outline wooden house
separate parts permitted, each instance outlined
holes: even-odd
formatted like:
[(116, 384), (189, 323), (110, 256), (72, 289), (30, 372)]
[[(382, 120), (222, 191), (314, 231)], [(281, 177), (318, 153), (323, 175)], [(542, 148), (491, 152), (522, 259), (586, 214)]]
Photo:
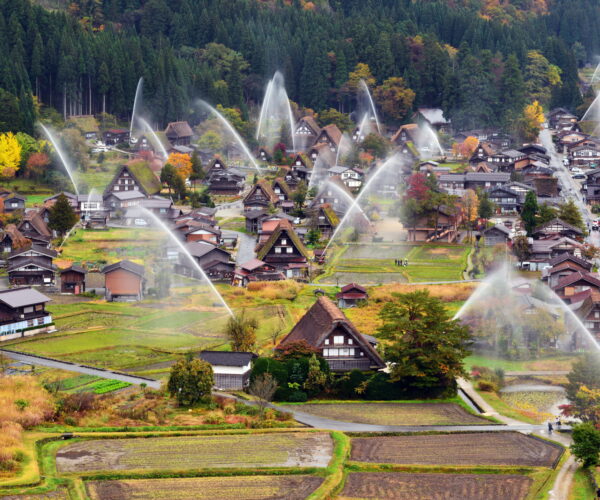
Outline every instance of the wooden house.
[(103, 197), (106, 198), (112, 193), (127, 191), (137, 191), (142, 193), (147, 197), (158, 194), (162, 188), (161, 182), (147, 163), (142, 161), (138, 161), (120, 167), (111, 181), (105, 189)]
[(271, 151), (267, 148), (263, 146), (264, 147), (259, 147), (256, 153), (256, 158), (261, 161), (264, 162), (270, 162), (272, 158), (272, 156)]
[(180, 121), (176, 122), (170, 122), (167, 126), (165, 130), (165, 134), (167, 138), (172, 145), (189, 146), (191, 143), (193, 132), (190, 126), (187, 121)]
[(295, 141), (297, 149), (301, 150), (305, 150), (313, 144), (319, 135), (321, 130), (313, 116), (306, 115), (297, 122), (294, 129)]
[(362, 286), (355, 283), (351, 283), (342, 287), (340, 291), (336, 294), (336, 298), (338, 301), (338, 306), (341, 308), (347, 308), (356, 306), (360, 301), (365, 302), (368, 298), (368, 294), (366, 288)]
[(491, 144), (487, 142), (480, 142), (469, 159), (469, 163), (472, 164), (478, 163), (482, 161), (488, 161), (488, 158), (492, 157), (496, 152), (495, 148)]
[(298, 342), (304, 342), (317, 350), (327, 362), (332, 371), (343, 372), (354, 370), (368, 371), (373, 370), (379, 370), (385, 367), (385, 363), (367, 338), (360, 333), (353, 324), (333, 302), (327, 296), (320, 296), (310, 309), (304, 315), (277, 347), (279, 351)]
[(211, 176), (208, 185), (208, 189), (211, 194), (226, 196), (238, 196), (243, 191), (245, 178), (245, 174), (233, 168), (230, 168), (226, 171), (221, 173), (217, 173)]
[(325, 145), (333, 153), (337, 153), (338, 148), (342, 137), (342, 133), (336, 124), (329, 124), (321, 129), (313, 145), (313, 146)]
[(42, 285), (49, 286), (54, 285), (56, 267), (53, 263), (53, 259), (57, 257), (57, 252), (44, 246), (33, 244), (31, 246), (13, 251), (8, 257), (8, 276), (9, 282), (12, 286), (33, 285)]
[(560, 279), (553, 287), (554, 292), (562, 299), (567, 299), (587, 290), (593, 290), (598, 293), (600, 293), (600, 279), (596, 276), (589, 273), (583, 273), (579, 271), (576, 271)]
[(312, 161), (303, 155), (297, 154), (293, 160), (288, 171), (285, 176), (285, 181), (291, 188), (295, 189), (299, 182), (303, 181), (307, 184), (309, 183), (313, 167)]
[(582, 230), (572, 225), (565, 222), (558, 218), (555, 218), (535, 228), (532, 233), (532, 237), (539, 239), (546, 239), (550, 237), (562, 236), (573, 239), (582, 238), (584, 234)]
[(510, 230), (502, 224), (498, 224), (486, 229), (482, 233), (484, 240), (485, 246), (494, 246), (500, 244), (507, 244), (510, 239)]
[(497, 212), (502, 214), (511, 213), (518, 213), (520, 210), (524, 202), (524, 196), (512, 190), (506, 184), (488, 189), (488, 196), (490, 201), (493, 202), (496, 207)]
[[(231, 254), (225, 250), (205, 241), (196, 241), (186, 244), (187, 250), (211, 281), (218, 281), (231, 283), (234, 275), (235, 265), (231, 258)], [(203, 278), (195, 267), (190, 263), (189, 258), (185, 254), (180, 253), (178, 262), (175, 266), (176, 273), (197, 278)]]
[(130, 138), (130, 134), (128, 129), (111, 128), (105, 131), (103, 135), (104, 143), (108, 145), (125, 144), (129, 142)]
[(392, 137), (391, 140), (393, 143), (399, 146), (408, 143), (416, 144), (418, 142), (419, 134), (419, 128), (418, 124), (414, 123), (401, 125)]
[(578, 120), (577, 117), (564, 108), (555, 108), (548, 113), (548, 124), (551, 129), (558, 130), (570, 130), (576, 125)]
[(218, 246), (221, 242), (221, 235), (222, 233), (218, 226), (201, 221), (191, 220), (178, 222), (175, 227), (176, 231), (182, 234), (186, 242), (205, 241)]
[(549, 266), (549, 262), (558, 256), (565, 254), (570, 254), (581, 258), (582, 255), (583, 245), (577, 241), (567, 237), (557, 237), (548, 239), (530, 240), (530, 255), (527, 262), (523, 262), (523, 267), (533, 271), (541, 270)]
[(327, 239), (330, 238), (338, 226), (340, 221), (338, 216), (330, 204), (326, 203), (318, 206), (314, 211), (314, 215), (312, 224), (319, 230), (323, 238)]
[(450, 133), (450, 121), (445, 118), (443, 110), (439, 108), (431, 108), (421, 107), (413, 114), (413, 118), (419, 125), (425, 124), (437, 132), (447, 133), (446, 134)]
[(583, 274), (590, 273), (592, 269), (593, 264), (585, 259), (569, 254), (562, 254), (553, 259), (548, 262), (548, 267), (542, 270), (542, 280), (547, 282), (552, 289), (563, 278), (575, 272), (580, 272)]
[(244, 390), (249, 384), (252, 364), (252, 360), (258, 356), (256, 354), (249, 352), (207, 351), (203, 351), (198, 354), (199, 358), (209, 363), (212, 367), (214, 380), (214, 387), (219, 390)]
[(72, 265), (70, 267), (60, 271), (61, 293), (70, 293), (76, 295), (83, 293), (86, 289), (86, 278), (87, 270), (80, 266)]
[(340, 216), (344, 215), (351, 205), (354, 199), (352, 195), (344, 183), (342, 183), (339, 177), (332, 177), (327, 183), (323, 184), (310, 204), (310, 208), (314, 210), (319, 206), (325, 204), (329, 204), (339, 217)]
[(420, 216), (412, 227), (406, 227), (408, 241), (434, 242), (433, 241), (447, 242), (451, 243), (455, 241), (458, 235), (458, 228), (461, 218), (460, 213), (456, 210), (449, 207), (442, 207), (438, 210), (437, 221), (437, 227), (435, 222), (436, 218), (433, 214), (427, 214)]
[(265, 242), (257, 248), (257, 258), (274, 267), (278, 270), (284, 272), (287, 278), (292, 278), (303, 279), (307, 277), (309, 255), (307, 250), (290, 223), (286, 220), (282, 220), (266, 242)]
[(27, 212), (26, 212), (21, 222), (17, 225), (17, 229), (27, 238), (37, 245), (49, 246), (51, 240), (53, 236), (52, 232), (38, 210), (32, 210)]
[(266, 179), (261, 179), (255, 184), (254, 184), (246, 196), (243, 201), (244, 211), (246, 212), (258, 210), (268, 210), (279, 205), (280, 199)]
[(0, 253), (8, 253), (31, 245), (31, 241), (20, 232), (14, 224), (9, 224), (0, 231)]
[(2, 198), (4, 210), (5, 213), (11, 213), (19, 210), (24, 212), (25, 208), (25, 205), (27, 198), (24, 196), (17, 194), (10, 194)]
[(55, 331), (54, 325), (51, 314), (45, 310), (45, 306), (51, 299), (38, 291), (30, 287), (17, 288), (2, 290), (0, 292), (0, 341), (6, 341), (50, 331)]
[(107, 301), (124, 302), (138, 301), (143, 299), (145, 279), (144, 276), (144, 267), (140, 265), (127, 260), (123, 260), (106, 266), (101, 270), (105, 277), (105, 297)]
[(289, 213), (293, 211), (295, 207), (295, 203), (293, 199), (293, 190), (287, 183), (283, 177), (279, 177), (274, 179), (272, 185), (272, 189), (275, 194), (279, 199), (278, 205), (281, 210), (286, 213)]
[(278, 281), (287, 279), (281, 271), (276, 270), (274, 266), (268, 264), (258, 259), (255, 258), (242, 264), (236, 268), (232, 284), (239, 287), (246, 287), (249, 282), (264, 281)]

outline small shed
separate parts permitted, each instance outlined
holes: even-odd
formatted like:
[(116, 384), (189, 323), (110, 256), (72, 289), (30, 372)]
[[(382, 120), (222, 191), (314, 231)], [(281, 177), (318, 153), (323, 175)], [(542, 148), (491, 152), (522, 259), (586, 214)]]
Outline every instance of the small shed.
[(85, 280), (87, 271), (84, 267), (73, 265), (72, 266), (61, 271), (60, 270), (61, 288), (61, 293), (71, 293), (77, 295), (86, 291), (86, 284)]
[(485, 246), (494, 246), (500, 244), (504, 244), (508, 242), (510, 238), (511, 231), (502, 224), (498, 224), (494, 226), (483, 231), (482, 233), (484, 237)]
[(203, 351), (198, 354), (201, 359), (212, 365), (214, 377), (214, 384), (217, 389), (226, 390), (241, 390), (249, 385), (252, 360), (258, 356), (254, 353), (248, 352)]
[(143, 300), (144, 274), (144, 267), (140, 265), (127, 260), (124, 260), (113, 264), (105, 266), (102, 271), (105, 277), (105, 297), (107, 301), (115, 301), (126, 302)]
[(365, 287), (362, 286), (355, 283), (351, 283), (341, 288), (340, 292), (335, 295), (338, 301), (338, 307), (343, 308), (347, 308), (356, 306), (359, 301), (366, 301), (368, 298), (368, 294)]

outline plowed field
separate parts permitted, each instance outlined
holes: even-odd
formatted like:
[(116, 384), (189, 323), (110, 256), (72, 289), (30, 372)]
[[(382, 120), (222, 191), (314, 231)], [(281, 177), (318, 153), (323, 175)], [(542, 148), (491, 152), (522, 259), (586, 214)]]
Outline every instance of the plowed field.
[(532, 437), (515, 432), (497, 432), (493, 433), (476, 433), (433, 435), (418, 435), (357, 438), (352, 439), (351, 459), (355, 461), (381, 463), (434, 465), (495, 465), (552, 466), (561, 453), (560, 448)]
[(93, 481), (86, 484), (87, 490), (91, 500), (161, 500), (165, 499), (190, 500), (212, 500), (216, 499), (249, 500), (277, 499), (296, 500), (302, 500), (311, 494), (322, 482), (322, 478), (311, 476), (248, 476), (246, 477), (216, 477), (134, 480), (102, 481)]
[(455, 474), (386, 473), (352, 473), (348, 476), (340, 498), (349, 500), (356, 499), (432, 500), (521, 500), (525, 498), (532, 481), (529, 477), (516, 475)]
[(84, 472), (110, 470), (136, 470), (140, 469), (175, 470), (206, 468), (269, 467), (326, 467), (332, 454), (333, 444), (328, 433), (282, 433), (204, 436), (165, 437), (116, 439), (102, 439), (77, 442), (66, 446), (58, 451), (56, 458), (57, 467), (60, 472)]

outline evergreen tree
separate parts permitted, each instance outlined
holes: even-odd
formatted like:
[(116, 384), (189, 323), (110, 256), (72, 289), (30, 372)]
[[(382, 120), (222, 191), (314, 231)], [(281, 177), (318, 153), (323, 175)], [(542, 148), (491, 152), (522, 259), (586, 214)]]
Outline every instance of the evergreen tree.
[(54, 205), (49, 209), (49, 219), (48, 226), (52, 229), (58, 232), (61, 237), (77, 223), (78, 218), (74, 210), (66, 196), (62, 192), (58, 197)]
[(529, 236), (532, 233), (537, 224), (536, 217), (538, 210), (538, 206), (536, 193), (533, 191), (528, 191), (525, 200), (523, 207), (521, 211), (521, 218), (524, 224), (524, 228)]
[(167, 389), (170, 394), (177, 399), (178, 404), (185, 406), (192, 406), (200, 402), (211, 395), (212, 388), (214, 384), (214, 379), (212, 366), (207, 362), (189, 355), (184, 359), (176, 362), (172, 367), (167, 385)]

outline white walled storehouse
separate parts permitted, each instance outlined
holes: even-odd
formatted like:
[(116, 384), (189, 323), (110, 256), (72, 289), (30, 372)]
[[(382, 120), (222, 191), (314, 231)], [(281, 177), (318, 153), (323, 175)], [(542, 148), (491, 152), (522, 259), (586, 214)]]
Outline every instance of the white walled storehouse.
[(214, 384), (216, 388), (226, 390), (241, 390), (248, 386), (250, 377), (252, 360), (258, 356), (254, 353), (246, 352), (205, 351), (204, 351), (198, 353), (201, 359), (212, 365), (214, 377)]

